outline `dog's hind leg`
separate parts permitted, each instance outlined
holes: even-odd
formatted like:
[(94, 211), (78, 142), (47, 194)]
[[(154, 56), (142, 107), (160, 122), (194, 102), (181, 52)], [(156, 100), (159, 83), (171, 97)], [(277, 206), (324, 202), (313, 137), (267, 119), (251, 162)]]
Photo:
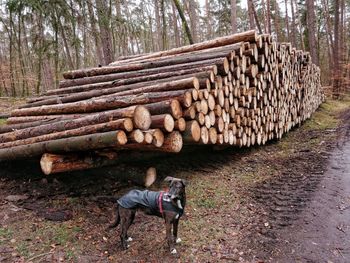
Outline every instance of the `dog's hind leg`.
[(127, 243), (128, 236), (127, 235), (128, 228), (129, 228), (133, 220), (133, 218), (135, 215), (136, 210), (127, 209), (120, 207), (119, 211), (120, 213), (121, 232), (120, 234), (121, 244), (123, 249), (126, 250), (129, 246)]
[(114, 222), (111, 224), (110, 224), (108, 228), (113, 228), (118, 226), (120, 222), (119, 206), (117, 202), (116, 207), (116, 216)]
[[(132, 212), (128, 227), (128, 228), (132, 225), (135, 218), (136, 210), (132, 210), (134, 211)], [(132, 237), (128, 236), (127, 237), (127, 242), (129, 242), (133, 241)]]

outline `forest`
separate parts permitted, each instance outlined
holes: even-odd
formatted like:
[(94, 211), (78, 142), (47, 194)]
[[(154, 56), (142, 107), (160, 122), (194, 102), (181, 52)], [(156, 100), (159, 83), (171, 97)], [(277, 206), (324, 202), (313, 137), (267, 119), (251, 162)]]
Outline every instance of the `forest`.
[(53, 1), (35, 0), (1, 0), (0, 5), (0, 96), (9, 97), (25, 97), (38, 94), (57, 88), (63, 72), (68, 70), (109, 64), (120, 57), (168, 49), (215, 38), (255, 28), (259, 33), (271, 33), (275, 41), (292, 43), (293, 47), (309, 51), (313, 60), (321, 69), (322, 85), (331, 87), (334, 98), (342, 97), (349, 83), (350, 31), (350, 0), (298, 0), (249, 0), (245, 1), (235, 0), (120, 0), (72, 0), (68, 1), (58, 0)]

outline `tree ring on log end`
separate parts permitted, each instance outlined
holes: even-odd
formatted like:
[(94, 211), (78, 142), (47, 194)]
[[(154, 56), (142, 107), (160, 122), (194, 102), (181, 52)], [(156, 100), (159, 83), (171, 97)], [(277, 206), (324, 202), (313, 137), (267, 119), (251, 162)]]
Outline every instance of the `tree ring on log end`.
[(135, 127), (140, 129), (142, 130), (146, 130), (150, 128), (152, 122), (151, 119), (151, 115), (147, 108), (143, 106), (137, 106), (134, 111), (134, 114), (133, 119)]

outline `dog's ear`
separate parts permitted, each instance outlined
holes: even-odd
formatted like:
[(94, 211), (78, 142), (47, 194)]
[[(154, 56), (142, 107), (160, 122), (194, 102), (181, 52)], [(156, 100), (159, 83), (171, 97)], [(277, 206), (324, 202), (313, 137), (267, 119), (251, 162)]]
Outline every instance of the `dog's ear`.
[(166, 182), (172, 182), (174, 179), (174, 177), (167, 176), (164, 180)]

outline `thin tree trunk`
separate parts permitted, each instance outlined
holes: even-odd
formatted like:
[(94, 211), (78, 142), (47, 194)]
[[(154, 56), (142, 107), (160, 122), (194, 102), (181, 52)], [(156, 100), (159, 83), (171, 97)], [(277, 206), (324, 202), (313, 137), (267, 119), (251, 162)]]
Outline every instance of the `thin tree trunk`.
[(98, 22), (100, 30), (101, 39), (102, 45), (102, 49), (104, 57), (104, 64), (107, 65), (113, 61), (112, 45), (112, 41), (110, 33), (111, 30), (110, 25), (110, 12), (107, 6), (106, 0), (96, 0), (96, 5), (98, 18)]
[(167, 28), (166, 21), (165, 4), (165, 0), (161, 0), (161, 9), (160, 7), (162, 18), (162, 50), (165, 50), (167, 46)]
[(179, 47), (180, 45), (180, 37), (179, 33), (178, 22), (176, 12), (176, 8), (173, 2), (172, 1), (172, 5), (173, 21), (173, 26), (175, 42), (175, 47)]
[(295, 27), (296, 25), (295, 16), (293, 0), (290, 1), (291, 6), (292, 20), (292, 28), (291, 26), (292, 35), (291, 33), (292, 39), (291, 38), (292, 42), (292, 43), (294, 47), (297, 47), (296, 40), (297, 33), (296, 31), (296, 27)]
[(271, 7), (270, 0), (267, 0), (267, 22), (268, 34), (271, 34), (272, 33), (271, 26)]
[(252, 0), (247, 0), (248, 12), (249, 17), (249, 21), (250, 29), (255, 29), (254, 15), (253, 12), (253, 4)]
[(237, 32), (237, 5), (236, 0), (231, 0), (231, 26), (232, 34), (238, 33)]
[(300, 36), (300, 43), (301, 41), (300, 49), (305, 50), (305, 45), (303, 33), (302, 28), (300, 16), (300, 11), (297, 4), (296, 0), (292, 0), (292, 5), (294, 1), (294, 3), (296, 7), (296, 13), (298, 14), (297, 18), (297, 22)]
[(94, 13), (93, 6), (91, 2), (91, 0), (88, 0), (87, 3), (89, 15), (90, 24), (92, 35), (94, 39), (95, 44), (95, 48), (97, 56), (97, 61), (99, 65), (102, 65), (103, 63), (103, 57), (101, 47), (101, 42), (99, 37), (99, 33), (96, 25), (97, 23)]
[(317, 49), (317, 44), (315, 35), (316, 31), (316, 20), (315, 15), (314, 0), (306, 0), (307, 8), (307, 20), (308, 36), (308, 40), (310, 52), (312, 58), (313, 64), (314, 62), (317, 66), (319, 64), (318, 60)]
[(258, 17), (255, 9), (254, 2), (253, 4), (252, 0), (250, 0), (251, 2), (251, 6), (255, 21), (256, 24), (258, 28), (260, 34), (262, 34), (262, 31), (260, 23), (258, 19)]
[(190, 20), (191, 30), (192, 35), (194, 43), (198, 42), (198, 25), (197, 20), (198, 22), (198, 17), (196, 11), (196, 2), (193, 0), (188, 0), (188, 8)]
[(211, 20), (210, 5), (210, 1), (208, 0), (206, 0), (205, 3), (206, 18), (205, 21), (206, 19), (207, 34), (206, 38), (209, 39), (213, 38), (212, 37), (212, 25)]
[(285, 0), (285, 20), (287, 32), (287, 41), (290, 41), (291, 40), (290, 37), (289, 20), (288, 9), (288, 4), (287, 0)]
[(268, 33), (267, 28), (268, 28), (267, 26), (266, 11), (266, 7), (265, 0), (263, 0), (261, 1), (262, 9), (262, 16), (264, 19), (263, 18), (264, 26), (264, 33)]
[(193, 38), (187, 22), (183, 12), (183, 10), (179, 2), (179, 0), (173, 0), (175, 4), (182, 22), (185, 29), (186, 34), (190, 44), (194, 44)]
[(156, 51), (158, 51), (163, 50), (162, 45), (162, 38), (161, 21), (160, 14), (159, 1), (161, 0), (154, 0), (155, 11), (156, 27), (156, 33), (157, 39), (156, 43), (157, 43), (155, 52)]
[(339, 79), (339, 45), (339, 24), (340, 20), (339, 7), (339, 0), (335, 0), (335, 11), (334, 30), (334, 48), (333, 52), (334, 58), (334, 69), (333, 74), (334, 78), (333, 87), (333, 97), (337, 99), (338, 97), (339, 99), (339, 84), (340, 86)]

